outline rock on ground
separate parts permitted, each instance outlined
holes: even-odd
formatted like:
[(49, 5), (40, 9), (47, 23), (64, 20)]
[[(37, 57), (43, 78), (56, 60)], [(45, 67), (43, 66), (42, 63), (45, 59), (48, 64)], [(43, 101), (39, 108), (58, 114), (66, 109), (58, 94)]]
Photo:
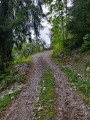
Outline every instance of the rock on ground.
[(33, 110), (35, 108), (34, 106), (36, 102), (39, 95), (40, 85), (40, 81), (43, 73), (49, 68), (50, 68), (52, 73), (54, 76), (55, 80), (55, 84), (56, 104), (57, 113), (56, 116), (56, 120), (87, 120), (88, 114), (87, 108), (80, 98), (70, 86), (65, 78), (57, 66), (51, 61), (49, 56), (51, 53), (51, 51), (46, 51), (48, 52), (40, 53), (36, 54), (32, 56), (33, 63), (32, 64), (32, 68), (29, 69), (27, 76), (27, 81), (25, 85), (23, 90), (13, 102), (7, 107), (6, 111), (3, 112), (3, 115), (1, 119), (0, 117), (0, 120), (35, 120), (35, 116)]

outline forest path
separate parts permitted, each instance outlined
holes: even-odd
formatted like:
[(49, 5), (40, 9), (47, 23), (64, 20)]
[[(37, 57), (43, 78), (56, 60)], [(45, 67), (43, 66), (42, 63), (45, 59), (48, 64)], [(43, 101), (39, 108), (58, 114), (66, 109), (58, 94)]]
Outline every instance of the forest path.
[(55, 87), (56, 101), (56, 105), (57, 111), (56, 120), (87, 120), (87, 117), (88, 115), (86, 107), (80, 98), (70, 86), (65, 78), (62, 73), (53, 61), (51, 61), (49, 56), (51, 52), (52, 51), (47, 51), (45, 52), (36, 54), (32, 56), (32, 60), (33, 60), (32, 66), (29, 71), (29, 73), (27, 76), (28, 79), (25, 85), (23, 90), (18, 96), (7, 109), (4, 113), (3, 117), (0, 120), (36, 120), (33, 118), (35, 118), (33, 110), (35, 108), (34, 106), (37, 100), (37, 98), (39, 95), (40, 86), (40, 82), (42, 75), (48, 68), (52, 70), (51, 71), (55, 79)]

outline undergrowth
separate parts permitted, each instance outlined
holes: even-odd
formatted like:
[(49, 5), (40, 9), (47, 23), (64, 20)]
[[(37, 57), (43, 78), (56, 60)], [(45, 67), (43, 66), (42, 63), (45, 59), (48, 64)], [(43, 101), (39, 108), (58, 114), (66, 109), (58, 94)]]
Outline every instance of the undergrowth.
[(0, 98), (0, 115), (4, 109), (5, 110), (8, 105), (12, 99), (12, 97), (16, 96), (16, 95), (21, 91), (17, 90), (12, 94), (7, 94), (4, 98)]
[(36, 108), (38, 108), (34, 110), (36, 116), (36, 120), (41, 120), (39, 119), (44, 120), (52, 120), (50, 119), (54, 118), (56, 111), (55, 106), (55, 102), (54, 89), (55, 91), (54, 84), (54, 79), (51, 73), (48, 71), (48, 72), (43, 74), (41, 82), (41, 86), (39, 100), (36, 104)]
[(88, 105), (90, 105), (90, 70), (89, 72), (90, 68), (90, 64), (89, 55), (84, 54), (80, 55), (81, 54), (74, 53), (74, 55), (71, 55), (65, 56), (62, 58), (52, 58), (55, 63), (58, 64), (59, 68), (65, 73), (65, 75), (67, 78), (72, 87), (80, 94), (84, 102)]
[(90, 98), (90, 91), (89, 93), (90, 87), (89, 80), (86, 80), (82, 78), (76, 73), (71, 69), (67, 67), (60, 66), (60, 68), (65, 74), (68, 79), (68, 80), (72, 86), (73, 87), (80, 93), (81, 93), (81, 96), (83, 100), (84, 100), (86, 104), (90, 104), (89, 102)]
[(22, 56), (17, 56), (14, 61), (14, 64), (18, 64), (25, 63), (30, 63), (32, 60), (31, 56), (28, 56), (26, 59), (25, 56), (21, 57)]
[(5, 74), (1, 74), (0, 77), (0, 90), (8, 88), (9, 86), (16, 82), (21, 83), (23, 83), (25, 80), (25, 73), (23, 72), (19, 72), (15, 67), (12, 72), (11, 70), (9, 71)]
[[(5, 73), (6, 74), (1, 74), (0, 77), (0, 91), (1, 89), (0, 98), (0, 115), (2, 112), (2, 110), (3, 112), (11, 101), (13, 97), (14, 99), (14, 95), (15, 96), (19, 93), (21, 89), (19, 91), (19, 89), (15, 91), (14, 92), (9, 94), (8, 91), (9, 93), (9, 88), (10, 90), (12, 86), (16, 84), (15, 83), (21, 84), (24, 83), (24, 82), (26, 78), (25, 77), (25, 73), (23, 72), (21, 72), (14, 67), (12, 69), (10, 68), (11, 69), (8, 68)], [(3, 95), (5, 91), (5, 96), (1, 97), (2, 95), (2, 93)]]

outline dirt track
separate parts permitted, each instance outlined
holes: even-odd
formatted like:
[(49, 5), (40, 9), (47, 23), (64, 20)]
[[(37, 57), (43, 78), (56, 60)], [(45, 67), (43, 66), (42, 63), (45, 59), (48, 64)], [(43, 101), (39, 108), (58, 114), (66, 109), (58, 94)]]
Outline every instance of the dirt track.
[(82, 101), (78, 95), (74, 92), (61, 72), (57, 66), (51, 61), (49, 56), (51, 52), (52, 51), (46, 51), (48, 52), (40, 53), (36, 54), (32, 56), (33, 62), (32, 68), (29, 70), (29, 74), (27, 76), (28, 79), (26, 83), (22, 92), (18, 96), (7, 109), (4, 113), (3, 118), (0, 119), (1, 120), (35, 120), (34, 111), (33, 113), (34, 106), (36, 102), (38, 95), (39, 97), (40, 82), (42, 75), (48, 67), (49, 68), (50, 68), (53, 75), (55, 79), (55, 83), (56, 91), (55, 89), (56, 97), (56, 101), (57, 107), (56, 105), (57, 111), (56, 120), (87, 120), (88, 112), (87, 113), (87, 108)]

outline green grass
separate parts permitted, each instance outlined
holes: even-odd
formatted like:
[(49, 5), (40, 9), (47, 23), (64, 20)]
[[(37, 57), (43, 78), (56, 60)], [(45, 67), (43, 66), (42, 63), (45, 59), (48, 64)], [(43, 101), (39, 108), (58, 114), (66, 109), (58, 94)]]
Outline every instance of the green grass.
[[(85, 75), (86, 71), (84, 69), (86, 66), (86, 62), (83, 69), (82, 68), (83, 74), (84, 75), (81, 74), (83, 76), (79, 76), (79, 74), (77, 73), (79, 73), (78, 69), (80, 69), (77, 67), (80, 67), (78, 62), (76, 63), (70, 64), (72, 65), (71, 67), (68, 61), (69, 60), (66, 60), (64, 61), (59, 58), (53, 58), (53, 60), (57, 65), (58, 63), (59, 68), (65, 73), (65, 75), (72, 87), (74, 87), (76, 90), (80, 95), (84, 102), (88, 105), (90, 105), (90, 81), (88, 78), (87, 80), (89, 73), (87, 73), (87, 77), (85, 79), (84, 73)], [(76, 60), (75, 61), (77, 60), (74, 58), (72, 58)]]
[(20, 74), (17, 80), (17, 82), (21, 82), (21, 83), (25, 82), (26, 77), (25, 79), (25, 73), (23, 72), (24, 73)]
[[(1, 73), (0, 74), (0, 83), (1, 87), (0, 85), (0, 90), (3, 89), (7, 88), (7, 87), (11, 85), (9, 84), (12, 84), (16, 82), (20, 82), (18, 83), (26, 81), (25, 80), (25, 74), (22, 70), (18, 70), (18, 68), (13, 66), (16, 66), (11, 64), (8, 68), (7, 68)], [(17, 64), (26, 63), (26, 64), (31, 62), (32, 60), (31, 56), (27, 57), (29, 58), (22, 57), (21, 60), (18, 56), (16, 60), (15, 62), (14, 60), (14, 64)]]
[[(51, 120), (53, 117), (54, 119), (54, 117), (56, 113), (55, 105), (55, 101), (54, 90), (55, 90), (54, 83), (54, 79), (51, 73), (50, 72), (49, 70), (48, 72), (43, 74), (41, 82), (41, 86), (39, 100), (36, 104), (37, 109), (35, 109), (34, 111), (36, 116), (36, 120), (41, 120), (39, 119), (44, 120)], [(42, 108), (41, 110), (38, 110), (39, 107), (43, 107)]]
[(12, 98), (10, 97), (15, 96), (20, 92), (18, 91), (16, 91), (12, 94), (7, 94), (4, 98), (0, 98), (0, 113), (1, 115), (2, 111), (4, 111), (12, 99)]
[[(1, 82), (0, 80), (1, 87), (0, 85), (0, 90), (4, 90), (8, 88), (12, 88), (10, 87), (15, 83), (20, 83), (18, 84), (23, 83), (24, 83), (24, 82), (26, 78), (25, 77), (25, 73), (23, 72), (19, 72), (16, 67), (11, 68), (13, 69), (6, 69), (5, 73), (4, 73), (0, 75), (0, 78)], [(17, 90), (12, 94), (8, 94), (8, 91), (5, 95), (4, 98), (0, 98), (0, 115), (2, 112), (2, 110), (3, 112), (11, 101), (13, 96), (16, 96), (19, 92), (21, 90)]]
[[(25, 77), (25, 73), (24, 72), (20, 73), (17, 73), (17, 74), (13, 72), (13, 74), (10, 73), (10, 75), (6, 75), (8, 76), (2, 74), (2, 76), (1, 77), (3, 78), (0, 83), (1, 85), (0, 90), (7, 88), (9, 88), (7, 87), (11, 85), (9, 84), (12, 84), (16, 82), (20, 83), (24, 83), (24, 82), (26, 78)], [(16, 76), (17, 77), (14, 76), (15, 74)], [(3, 75), (5, 77), (2, 77)]]
[(71, 69), (67, 67), (60, 66), (60, 68), (65, 74), (68, 79), (69, 82), (71, 83), (72, 87), (76, 87), (76, 90), (83, 95), (82, 96), (82, 97), (86, 104), (90, 104), (89, 102), (90, 98), (90, 93), (89, 89), (90, 91), (90, 86), (89, 82), (90, 82), (89, 80), (84, 80), (83, 78), (79, 77), (77, 73), (76, 73)]

